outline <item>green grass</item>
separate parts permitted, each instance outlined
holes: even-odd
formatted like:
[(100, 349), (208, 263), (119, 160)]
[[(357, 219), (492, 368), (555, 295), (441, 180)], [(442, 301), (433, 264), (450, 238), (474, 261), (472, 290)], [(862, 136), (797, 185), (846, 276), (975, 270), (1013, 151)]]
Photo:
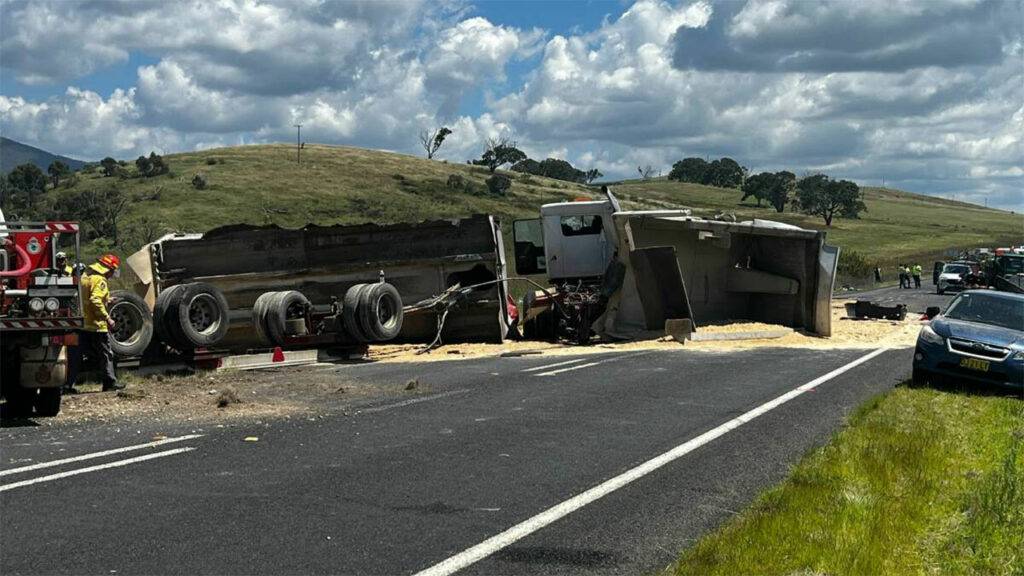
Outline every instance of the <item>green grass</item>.
[(965, 575), (1024, 575), (1024, 402), (1012, 397), (983, 396), (901, 387), (862, 406), (829, 444), (803, 458), (783, 484), (767, 491), (748, 509), (686, 551), (666, 574), (691, 575), (779, 574), (882, 575), (938, 574)]
[[(381, 151), (320, 145), (306, 145), (301, 166), (295, 162), (295, 147), (283, 144), (223, 148), (165, 156), (172, 174), (151, 178), (105, 178), (98, 172), (81, 174), (75, 189), (50, 191), (47, 197), (93, 188), (118, 187), (134, 200), (123, 220), (118, 250), (132, 252), (154, 235), (170, 231), (202, 232), (217, 226), (236, 223), (275, 224), (286, 227), (373, 222), (384, 223), (467, 216), (476, 212), (500, 215), (507, 226), (512, 218), (535, 217), (541, 204), (595, 194), (597, 190), (576, 184), (504, 171), (515, 180), (509, 195), (500, 198), (488, 195), (483, 181), (490, 175), (483, 168)], [(829, 230), (830, 241), (863, 254), (869, 260), (890, 268), (896, 259), (918, 258), (923, 265), (946, 248), (984, 246), (1019, 241), (1024, 235), (1024, 216), (900, 191), (870, 188), (866, 190), (868, 210), (860, 220), (836, 220)], [(654, 179), (647, 181), (626, 181), (612, 186), (627, 208), (656, 209), (694, 208), (702, 215), (726, 210), (744, 218), (771, 218), (811, 228), (825, 228), (819, 218), (790, 213), (778, 214), (771, 208), (739, 203), (740, 191)], [(450, 174), (457, 174), (471, 181), (480, 193), (470, 194), (445, 186)], [(190, 183), (197, 172), (206, 175), (209, 184), (206, 190), (195, 190)]]

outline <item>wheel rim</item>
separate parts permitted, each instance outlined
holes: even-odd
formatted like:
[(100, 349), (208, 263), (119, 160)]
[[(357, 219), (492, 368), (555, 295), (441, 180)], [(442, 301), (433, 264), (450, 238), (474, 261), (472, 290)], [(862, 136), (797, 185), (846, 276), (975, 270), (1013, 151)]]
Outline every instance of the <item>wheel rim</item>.
[(115, 324), (114, 328), (112, 332), (112, 337), (118, 342), (125, 345), (130, 345), (135, 343), (140, 337), (143, 324), (142, 313), (136, 306), (126, 302), (114, 304), (109, 313)]
[(384, 296), (379, 298), (376, 307), (377, 315), (380, 325), (386, 328), (390, 328), (395, 322), (395, 308), (394, 303), (391, 298)]
[(188, 317), (189, 323), (193, 330), (201, 334), (207, 335), (216, 332), (220, 325), (221, 319), (219, 308), (214, 297), (208, 294), (199, 294), (192, 299), (189, 303), (188, 310)]

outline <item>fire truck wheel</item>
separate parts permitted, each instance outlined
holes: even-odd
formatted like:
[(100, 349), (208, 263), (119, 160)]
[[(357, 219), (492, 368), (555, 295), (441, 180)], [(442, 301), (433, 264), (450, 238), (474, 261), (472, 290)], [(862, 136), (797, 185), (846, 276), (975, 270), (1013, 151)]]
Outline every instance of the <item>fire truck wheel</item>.
[(156, 335), (159, 341), (169, 346), (176, 347), (180, 337), (172, 330), (175, 323), (170, 321), (177, 316), (178, 298), (184, 285), (174, 285), (161, 291), (155, 302), (153, 313), (154, 324)]
[(376, 341), (386, 341), (395, 338), (401, 329), (403, 318), (402, 300), (397, 290), (393, 285), (386, 283), (369, 284), (369, 288), (362, 291), (357, 309), (360, 327), (369, 340)]
[(267, 292), (260, 295), (255, 302), (252, 309), (252, 322), (254, 330), (259, 341), (263, 344), (269, 346), (274, 344), (271, 340), (266, 328), (267, 316), (271, 301), (279, 292)]
[(8, 418), (24, 418), (32, 415), (32, 411), (36, 389), (30, 388), (23, 388), (16, 381), (9, 388), (5, 390), (6, 402), (4, 410), (4, 416)]
[(36, 415), (42, 417), (53, 417), (59, 414), (61, 406), (61, 389), (57, 387), (41, 388), (34, 399)]
[(342, 317), (345, 329), (349, 336), (353, 338), (356, 342), (363, 343), (368, 342), (371, 338), (364, 334), (360, 326), (358, 315), (358, 307), (363, 290), (371, 286), (368, 284), (357, 284), (348, 288), (343, 299)]
[(190, 283), (183, 286), (175, 299), (177, 303), (176, 309), (168, 309), (168, 322), (172, 327), (172, 333), (181, 338), (176, 343), (187, 349), (215, 345), (226, 335), (229, 325), (227, 301), (221, 292), (215, 287), (205, 283)]
[(116, 291), (111, 294), (113, 302), (108, 312), (116, 324), (111, 334), (112, 338), (111, 346), (115, 355), (123, 357), (139, 356), (144, 352), (151, 342), (154, 331), (153, 317), (146, 304), (145, 300), (131, 291)]
[(275, 298), (270, 301), (266, 319), (266, 328), (268, 333), (275, 341), (275, 345), (283, 345), (285, 337), (295, 335), (289, 328), (289, 320), (304, 319), (306, 309), (311, 302), (300, 292), (292, 290), (279, 292)]

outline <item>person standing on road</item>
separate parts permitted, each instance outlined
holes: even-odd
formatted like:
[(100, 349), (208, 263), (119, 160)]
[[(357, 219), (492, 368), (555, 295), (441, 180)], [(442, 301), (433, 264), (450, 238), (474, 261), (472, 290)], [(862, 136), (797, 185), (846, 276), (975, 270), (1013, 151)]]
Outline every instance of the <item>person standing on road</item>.
[(897, 268), (899, 280), (899, 286), (901, 290), (907, 287), (907, 276), (905, 270), (904, 264), (898, 264)]
[(921, 282), (922, 266), (918, 264), (915, 264), (912, 269), (912, 274), (916, 290), (921, 288)]
[(875, 266), (874, 272), (875, 282), (877, 283), (881, 283), (882, 279), (881, 275), (881, 271), (880, 267)]
[(79, 345), (70, 350), (68, 377), (64, 392), (73, 393), (77, 392), (74, 388), (81, 368), (83, 348), (88, 353), (92, 361), (102, 367), (102, 379), (103, 391), (124, 389), (124, 385), (118, 384), (114, 370), (114, 358), (110, 340), (110, 331), (116, 326), (108, 311), (110, 300), (107, 280), (117, 274), (120, 262), (116, 255), (106, 253), (90, 266), (80, 282), (80, 290), (84, 319), (84, 329), (79, 336)]

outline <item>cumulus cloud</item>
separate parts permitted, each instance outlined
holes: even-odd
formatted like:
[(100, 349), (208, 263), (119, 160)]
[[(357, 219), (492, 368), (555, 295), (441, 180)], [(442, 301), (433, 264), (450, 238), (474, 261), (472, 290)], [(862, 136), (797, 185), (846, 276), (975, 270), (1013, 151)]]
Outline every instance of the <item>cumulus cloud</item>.
[[(537, 29), (525, 30), (484, 18), (462, 3), (301, 0), (244, 0), (161, 2), (0, 1), (0, 76), (24, 83), (68, 85), (142, 53), (156, 61), (138, 68), (136, 81), (105, 96), (73, 87), (54, 97), (35, 102), (15, 94), (0, 95), (0, 127), (5, 135), (63, 153), (86, 158), (291, 139), (297, 122), (308, 140), (416, 152), (416, 133), (445, 124), (454, 129), (440, 155), (458, 161), (477, 156), (485, 139), (507, 134), (533, 157), (560, 156), (584, 168), (596, 167), (610, 177), (630, 177), (648, 163), (664, 171), (683, 156), (731, 156), (754, 170), (825, 170), (834, 176), (981, 201), (1024, 209), (1024, 83), (1024, 4), (994, 0), (933, 0), (929, 2), (774, 0), (736, 2), (639, 0), (595, 28), (559, 34)], [(528, 62), (533, 68), (520, 76), (507, 77), (512, 62)], [(466, 113), (468, 95), (484, 109)]]

